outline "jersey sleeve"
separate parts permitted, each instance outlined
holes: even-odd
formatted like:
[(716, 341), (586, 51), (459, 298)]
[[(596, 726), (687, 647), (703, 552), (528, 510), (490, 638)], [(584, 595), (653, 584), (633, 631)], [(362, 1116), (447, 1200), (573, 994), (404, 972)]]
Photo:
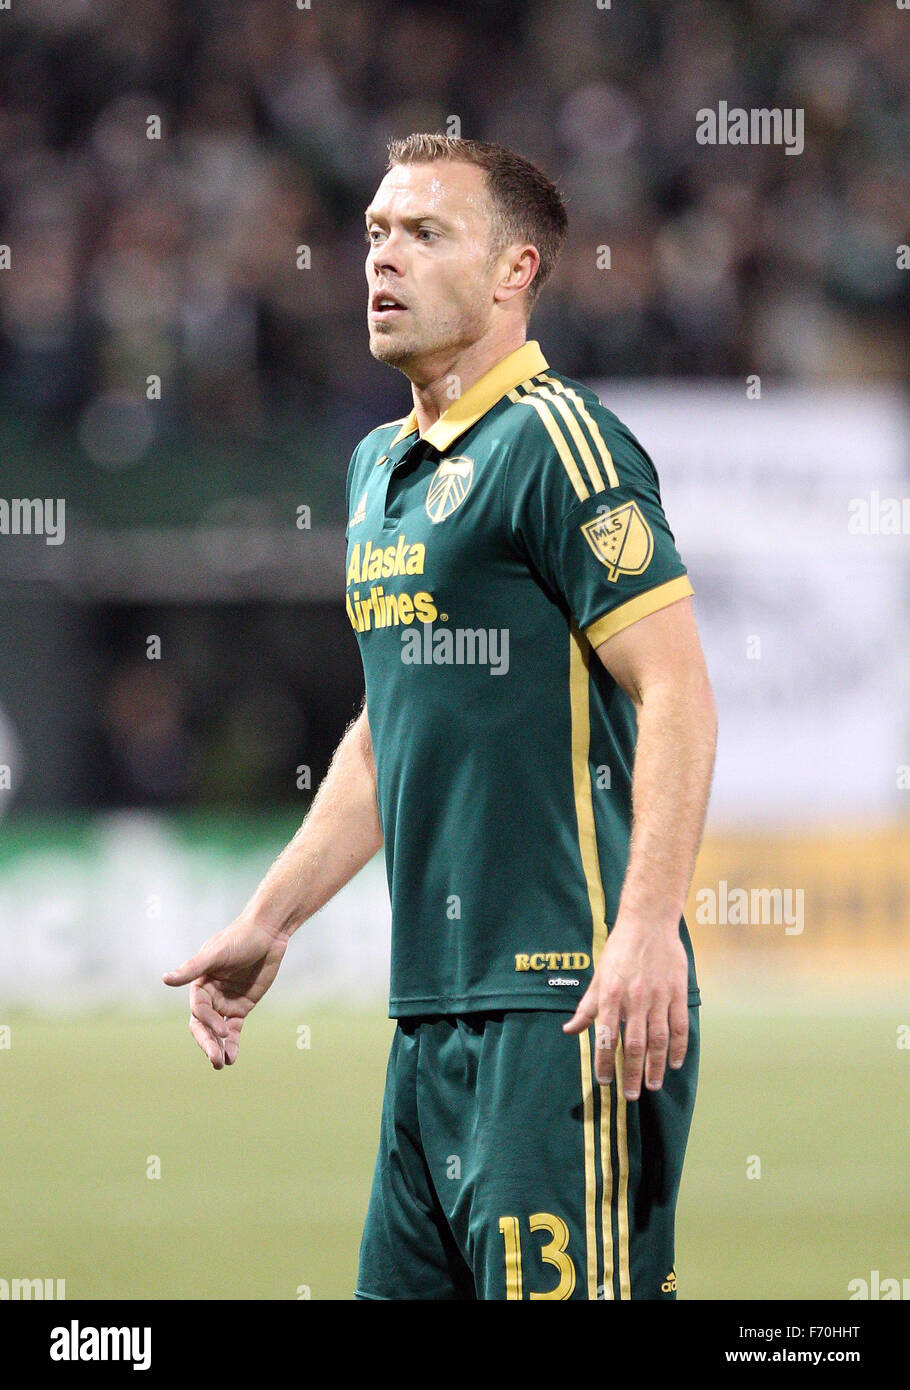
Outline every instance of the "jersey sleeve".
[(594, 647), (640, 619), (694, 592), (664, 513), (655, 466), (629, 430), (609, 412), (570, 391), (553, 388), (520, 398), (521, 407), (537, 417), (523, 423), (514, 444), (504, 487), (504, 520), (514, 539), (549, 588), (564, 600), (577, 624)]

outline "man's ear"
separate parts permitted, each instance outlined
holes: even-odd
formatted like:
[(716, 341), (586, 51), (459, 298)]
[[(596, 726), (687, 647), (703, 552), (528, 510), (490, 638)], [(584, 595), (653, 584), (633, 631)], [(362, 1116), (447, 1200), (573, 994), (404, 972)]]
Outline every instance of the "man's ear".
[(511, 246), (503, 256), (505, 263), (504, 272), (494, 291), (494, 300), (499, 303), (503, 303), (528, 289), (538, 272), (540, 264), (540, 255), (533, 243), (521, 246)]

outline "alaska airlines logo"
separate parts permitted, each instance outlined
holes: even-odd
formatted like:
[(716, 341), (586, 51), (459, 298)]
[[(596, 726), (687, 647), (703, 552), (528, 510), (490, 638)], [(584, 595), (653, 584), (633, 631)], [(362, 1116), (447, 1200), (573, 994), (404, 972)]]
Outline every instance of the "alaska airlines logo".
[(589, 546), (599, 561), (607, 567), (609, 580), (615, 581), (619, 574), (636, 575), (644, 571), (652, 558), (654, 546), (652, 533), (636, 502), (630, 501), (604, 514), (598, 515), (582, 525), (581, 530)]
[(474, 461), (466, 456), (455, 456), (441, 461), (430, 484), (425, 504), (427, 514), (432, 523), (437, 524), (443, 521), (460, 506), (470, 489), (473, 481)]
[(362, 550), (360, 543), (355, 544), (349, 554), (346, 576), (346, 585), (357, 584), (384, 578), (423, 574), (426, 548), (422, 543), (409, 544), (403, 534), (399, 534), (397, 544), (379, 548), (368, 540)]
[(359, 633), (414, 623), (433, 623), (439, 615), (431, 592), (424, 590), (417, 592), (386, 592), (383, 585), (373, 581), (410, 576), (424, 575), (425, 547), (422, 543), (408, 544), (404, 535), (400, 534), (395, 545), (379, 547), (368, 541), (362, 548), (359, 542), (350, 548), (346, 576), (346, 609), (354, 630)]

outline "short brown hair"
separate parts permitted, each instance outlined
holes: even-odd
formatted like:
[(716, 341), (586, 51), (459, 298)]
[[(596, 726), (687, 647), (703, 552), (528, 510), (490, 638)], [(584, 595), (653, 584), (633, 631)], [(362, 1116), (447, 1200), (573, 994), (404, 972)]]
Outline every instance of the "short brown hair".
[(447, 161), (471, 164), (485, 170), (487, 190), (492, 204), (491, 253), (496, 256), (511, 243), (532, 243), (541, 255), (539, 269), (527, 292), (529, 307), (533, 304), (557, 261), (567, 234), (568, 220), (563, 200), (556, 186), (529, 160), (497, 143), (463, 139), (436, 133), (421, 133), (390, 141), (388, 148), (388, 169), (401, 165)]

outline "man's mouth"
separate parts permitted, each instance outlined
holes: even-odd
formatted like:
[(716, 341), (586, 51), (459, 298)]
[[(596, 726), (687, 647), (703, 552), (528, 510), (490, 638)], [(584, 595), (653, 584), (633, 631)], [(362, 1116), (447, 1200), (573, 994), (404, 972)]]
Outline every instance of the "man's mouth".
[(386, 291), (375, 291), (371, 297), (370, 304), (370, 318), (375, 321), (383, 321), (390, 320), (407, 311), (407, 307), (397, 296)]

